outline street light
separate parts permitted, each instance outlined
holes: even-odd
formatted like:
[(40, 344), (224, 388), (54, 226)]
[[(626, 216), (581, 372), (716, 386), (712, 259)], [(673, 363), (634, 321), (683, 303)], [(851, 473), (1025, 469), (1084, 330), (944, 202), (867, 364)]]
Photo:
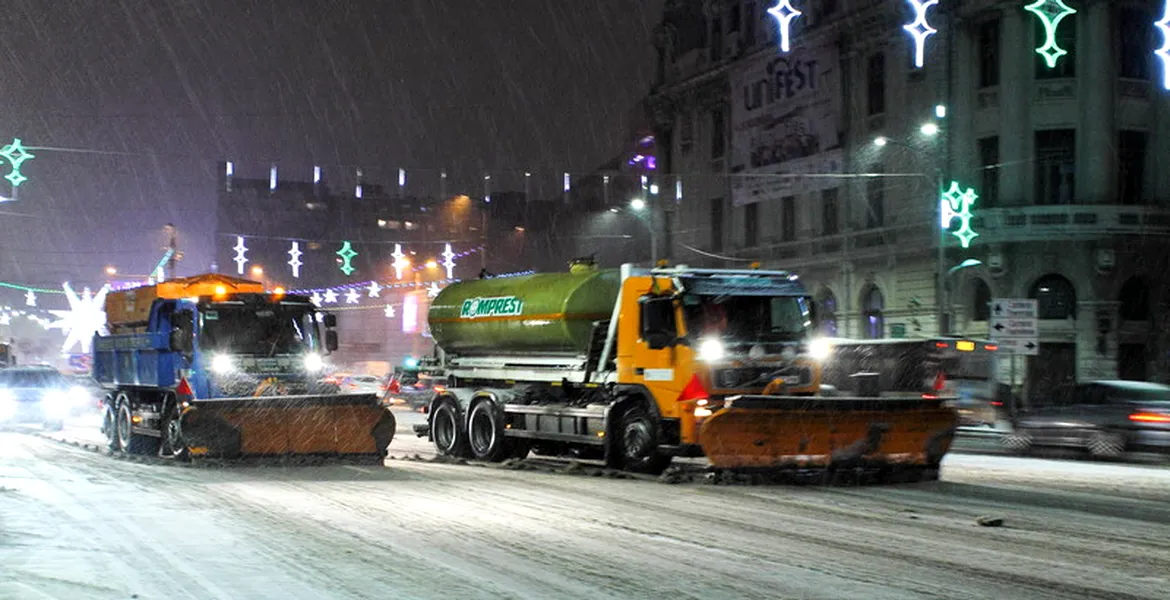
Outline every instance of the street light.
[(877, 147), (882, 147), (886, 146), (889, 142), (888, 138), (882, 136), (878, 136), (873, 140), (873, 144)]
[(253, 266), (251, 270), (251, 274), (255, 277), (262, 277), (264, 273), (263, 267), (259, 266)]
[(981, 260), (968, 258), (959, 264), (949, 269), (948, 276), (953, 274), (962, 269), (972, 267), (978, 266), (983, 264)]
[(113, 276), (117, 274), (117, 270), (116, 267), (112, 266), (107, 266), (105, 269), (105, 273), (110, 276)]
[(646, 203), (643, 199), (639, 198), (635, 198), (630, 201), (630, 205), (631, 209), (638, 212), (642, 212), (646, 207)]
[(944, 286), (945, 296), (945, 312), (947, 324), (947, 331), (942, 331), (940, 326), (940, 335), (946, 335), (951, 333), (950, 328), (951, 321), (950, 314), (952, 297), (952, 292), (950, 284), (950, 277), (962, 269), (979, 266), (984, 263), (977, 259), (969, 258), (964, 260), (960, 263), (950, 268), (947, 272), (947, 280)]
[(920, 128), (920, 132), (924, 135), (930, 137), (936, 136), (940, 132), (940, 128), (937, 124), (932, 122), (924, 123)]

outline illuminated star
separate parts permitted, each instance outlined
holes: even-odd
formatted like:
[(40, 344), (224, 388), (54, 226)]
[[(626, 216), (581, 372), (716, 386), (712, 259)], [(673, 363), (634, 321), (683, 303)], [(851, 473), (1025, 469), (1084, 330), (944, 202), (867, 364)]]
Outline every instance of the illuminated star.
[(1164, 89), (1170, 90), (1170, 1), (1167, 1), (1164, 10), (1164, 15), (1161, 20), (1155, 23), (1156, 28), (1163, 34), (1163, 46), (1154, 52), (1161, 59), (1163, 67), (1163, 83)]
[(375, 298), (379, 297), (382, 287), (375, 281), (371, 281), (367, 289), (369, 298)]
[(356, 289), (351, 289), (345, 295), (346, 299), (346, 303), (351, 304), (358, 304), (360, 295)]
[(62, 348), (62, 352), (68, 352), (74, 345), (80, 345), (81, 353), (89, 353), (94, 333), (109, 334), (106, 326), (105, 299), (110, 288), (107, 284), (101, 288), (96, 296), (92, 295), (89, 288), (85, 288), (82, 295), (78, 296), (67, 281), (63, 287), (70, 305), (70, 310), (50, 310), (59, 319), (48, 325), (48, 329), (61, 329), (67, 331), (67, 336)]
[(20, 139), (16, 137), (12, 143), (6, 145), (0, 148), (0, 156), (7, 160), (12, 165), (12, 170), (5, 178), (9, 180), (15, 188), (28, 179), (20, 173), (21, 164), (24, 162), (35, 157), (24, 148)]
[(918, 69), (924, 66), (924, 50), (926, 38), (938, 32), (927, 21), (927, 11), (932, 7), (938, 4), (938, 0), (907, 0), (912, 6), (915, 12), (915, 20), (902, 28), (912, 36), (915, 43), (915, 65)]
[(322, 295), (318, 292), (314, 291), (310, 297), (310, 301), (316, 306), (321, 306), (322, 302)]
[(325, 291), (323, 298), (324, 303), (336, 303), (338, 298), (337, 294), (333, 289), (329, 289)]
[(287, 264), (289, 264), (292, 269), (293, 276), (299, 279), (300, 267), (304, 264), (299, 258), (304, 254), (299, 248), (299, 243), (295, 241), (291, 244), (291, 248), (288, 252), (290, 259)]
[(384, 309), (384, 314), (386, 318), (393, 318), (395, 315), (395, 310), (393, 305), (387, 304)]
[(794, 19), (804, 14), (792, 6), (791, 0), (779, 0), (778, 4), (767, 11), (770, 14), (777, 20), (779, 26), (781, 41), (780, 39), (780, 46), (782, 52), (790, 52), (790, 34), (791, 24)]
[(243, 236), (237, 236), (237, 245), (232, 249), (236, 251), (236, 255), (233, 260), (237, 263), (238, 269), (238, 274), (243, 275), (244, 273), (244, 267), (248, 260), (244, 254), (249, 250), (245, 245)]
[(435, 298), (439, 293), (441, 291), (440, 288), (436, 282), (432, 282), (428, 289), (428, 298)]
[(26, 305), (32, 307), (36, 307), (36, 296), (33, 290), (28, 290), (25, 295)]
[(1029, 11), (1034, 13), (1041, 22), (1045, 29), (1045, 44), (1036, 49), (1037, 53), (1043, 56), (1049, 68), (1054, 68), (1059, 58), (1067, 54), (1066, 50), (1060, 48), (1056, 40), (1056, 34), (1059, 24), (1064, 18), (1077, 12), (1062, 0), (1037, 0), (1024, 8)]
[(7, 314), (4, 314), (0, 315), (0, 325), (10, 325), (11, 323), (11, 319), (9, 315)]

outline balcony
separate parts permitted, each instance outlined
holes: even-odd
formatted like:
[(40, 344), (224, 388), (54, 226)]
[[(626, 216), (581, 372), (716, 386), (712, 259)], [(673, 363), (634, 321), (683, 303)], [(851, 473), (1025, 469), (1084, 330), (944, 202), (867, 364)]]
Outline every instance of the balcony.
[(1074, 240), (1094, 239), (1109, 236), (1125, 235), (1170, 236), (1170, 209), (1153, 206), (1113, 205), (1056, 205), (1052, 206), (1029, 206), (976, 210), (971, 227), (980, 234), (975, 243), (993, 243), (1059, 239)]

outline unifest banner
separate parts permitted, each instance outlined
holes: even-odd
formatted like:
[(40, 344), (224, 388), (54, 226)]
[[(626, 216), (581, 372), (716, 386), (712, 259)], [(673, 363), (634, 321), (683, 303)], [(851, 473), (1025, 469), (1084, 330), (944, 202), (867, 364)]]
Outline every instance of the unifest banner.
[(803, 174), (840, 173), (843, 166), (841, 147), (841, 77), (838, 50), (834, 44), (828, 43), (822, 46), (801, 48), (790, 54), (779, 55), (768, 53), (747, 61), (731, 73), (731, 183), (733, 203), (737, 206), (836, 187), (840, 181), (830, 177), (799, 177)]

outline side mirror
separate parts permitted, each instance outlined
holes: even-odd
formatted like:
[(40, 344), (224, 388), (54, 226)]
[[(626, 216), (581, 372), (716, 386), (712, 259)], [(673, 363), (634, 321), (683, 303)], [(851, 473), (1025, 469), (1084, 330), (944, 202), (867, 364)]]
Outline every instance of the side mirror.
[(193, 335), (194, 321), (193, 314), (189, 311), (185, 310), (174, 313), (171, 317), (171, 323), (172, 327), (170, 335), (169, 344), (172, 351), (184, 354), (190, 354), (193, 350)]
[(338, 348), (338, 336), (336, 331), (332, 330), (327, 330), (325, 333), (325, 344), (327, 352), (335, 352)]
[(673, 345), (677, 338), (677, 329), (674, 300), (671, 296), (657, 296), (647, 295), (640, 298), (640, 336), (652, 350), (664, 349)]
[(337, 326), (337, 318), (335, 314), (328, 313), (324, 315), (324, 324), (326, 328), (333, 328)]

